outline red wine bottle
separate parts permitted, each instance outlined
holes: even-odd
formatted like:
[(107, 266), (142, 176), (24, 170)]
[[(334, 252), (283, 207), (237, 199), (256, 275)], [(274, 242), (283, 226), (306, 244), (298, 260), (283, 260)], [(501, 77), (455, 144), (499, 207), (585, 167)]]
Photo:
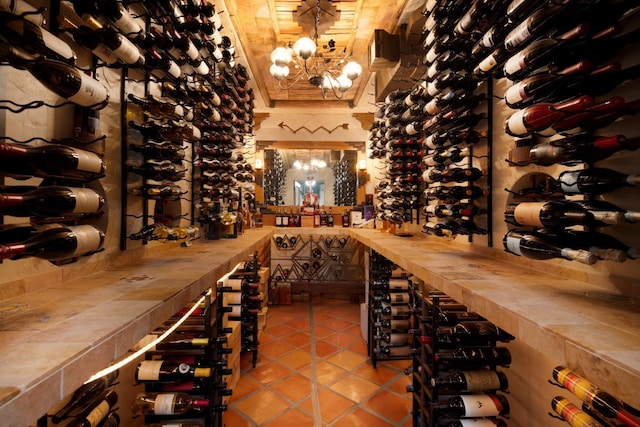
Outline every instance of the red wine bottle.
[(431, 407), (440, 413), (444, 413), (466, 418), (471, 417), (489, 417), (508, 414), (510, 410), (509, 404), (506, 398), (502, 395), (490, 394), (470, 394), (468, 395), (462, 395), (451, 397), (445, 401), (433, 402)]
[(0, 142), (0, 175), (10, 176), (19, 179), (28, 178), (34, 176), (44, 178), (50, 178), (74, 181), (90, 181), (104, 176), (105, 166), (101, 157), (92, 152), (57, 144), (45, 144), (37, 146), (16, 143)]
[(130, 144), (129, 148), (134, 151), (142, 153), (147, 159), (164, 160), (168, 160), (180, 164), (185, 157), (185, 147), (181, 145), (178, 145), (169, 141), (158, 142), (148, 138), (143, 145)]
[[(589, 227), (601, 227), (609, 224), (596, 220), (592, 214), (578, 204), (567, 201), (557, 201), (552, 200), (544, 202), (528, 202), (514, 203), (507, 206), (504, 212), (506, 222), (516, 225), (528, 225), (536, 227), (555, 228), (563, 228), (578, 225)], [(621, 221), (622, 215), (620, 214), (615, 220), (614, 224)]]
[(111, 373), (90, 382), (84, 384), (74, 391), (69, 401), (59, 410), (52, 416), (53, 423), (57, 424), (74, 413), (80, 412), (87, 406), (99, 397), (101, 397), (110, 385), (114, 383), (118, 376), (119, 372), (117, 369)]
[(149, 414), (156, 415), (175, 415), (188, 413), (191, 410), (203, 411), (207, 408), (210, 408), (210, 403), (208, 399), (195, 399), (185, 393), (139, 393), (136, 397), (133, 403), (132, 408), (133, 413), (137, 415)]
[(158, 161), (154, 160), (148, 160), (141, 165), (135, 166), (131, 165), (127, 167), (129, 171), (143, 176), (148, 179), (159, 181), (166, 180), (174, 182), (184, 179), (187, 170), (178, 166), (169, 160)]
[(640, 148), (640, 138), (632, 138), (628, 139), (621, 135), (607, 136), (596, 136), (590, 133), (583, 132), (563, 138), (535, 145), (529, 150), (529, 163), (533, 163), (544, 166), (549, 166), (555, 164), (563, 164), (570, 165), (582, 162), (593, 162), (602, 160), (622, 150), (635, 150)]
[(69, 32), (76, 43), (92, 52), (96, 57), (106, 64), (115, 68), (117, 65), (121, 64), (118, 56), (102, 43), (102, 40), (98, 32), (86, 26), (78, 26), (67, 17), (61, 14), (57, 18), (58, 23)]
[(554, 258), (559, 258), (578, 261), (578, 262), (591, 265), (597, 262), (597, 257), (590, 252), (584, 250), (567, 247), (558, 246), (549, 241), (542, 235), (524, 230), (513, 229), (507, 232), (503, 238), (503, 244), (506, 251), (513, 254), (539, 260), (546, 260)]
[(512, 52), (520, 48), (528, 43), (536, 36), (542, 34), (550, 28), (558, 17), (563, 6), (552, 5), (552, 6), (540, 8), (535, 11), (509, 32), (506, 36), (504, 42), (504, 46), (507, 51)]
[(92, 427), (97, 426), (106, 418), (117, 403), (118, 397), (117, 393), (113, 390), (109, 390), (95, 406), (88, 412), (84, 413), (70, 421), (67, 425), (69, 427)]
[(101, 212), (105, 202), (104, 198), (92, 189), (56, 186), (0, 186), (0, 214), (23, 217), (35, 216), (48, 217), (81, 216), (90, 216)]
[(47, 89), (68, 100), (82, 106), (94, 109), (101, 109), (107, 106), (109, 102), (109, 93), (107, 88), (101, 83), (70, 65), (64, 62), (49, 59), (42, 57), (31, 56), (7, 44), (0, 44), (0, 57), (13, 65), (27, 70), (44, 85)]
[(619, 207), (610, 202), (591, 198), (587, 199), (574, 201), (584, 208), (590, 211), (596, 219), (602, 218), (603, 222), (608, 217), (612, 216), (615, 217), (622, 213), (625, 221), (632, 223), (640, 222), (640, 212), (636, 211), (630, 211)]
[(495, 390), (506, 391), (508, 388), (508, 380), (506, 376), (503, 372), (494, 370), (479, 370), (475, 371), (457, 371), (445, 377), (431, 378), (431, 386), (442, 389), (452, 389), (461, 392), (473, 391), (478, 392)]
[(581, 96), (579, 97), (555, 104), (547, 103), (539, 103), (518, 111), (510, 116), (505, 123), (505, 132), (512, 136), (525, 136), (534, 133), (543, 131), (549, 128), (557, 121), (565, 117), (572, 112), (583, 110), (589, 107), (593, 104), (593, 99), (589, 96)]
[(486, 366), (502, 366), (506, 367), (511, 364), (512, 358), (508, 347), (490, 346), (463, 346), (450, 351), (441, 351), (434, 355), (434, 360), (443, 366), (452, 367), (456, 367), (459, 369), (476, 369)]
[(160, 200), (178, 200), (186, 193), (180, 186), (173, 184), (169, 184), (167, 185), (147, 185), (131, 190), (132, 194), (139, 195), (147, 199)]
[(553, 378), (560, 384), (566, 388), (583, 401), (587, 406), (603, 416), (609, 418), (616, 419), (626, 426), (635, 427), (640, 427), (640, 418), (635, 417), (626, 410), (623, 403), (608, 393), (599, 389), (596, 385), (583, 378), (564, 366), (557, 366), (553, 371)]
[(101, 230), (94, 226), (90, 225), (81, 225), (77, 226), (62, 226), (45, 229), (29, 239), (24, 241), (5, 244), (0, 246), (0, 259), (19, 259), (32, 256), (42, 258), (51, 261), (65, 260), (78, 256), (87, 255), (95, 252), (101, 249), (104, 242), (105, 235)]
[(583, 111), (573, 113), (555, 122), (551, 127), (558, 133), (566, 132), (575, 128), (596, 129), (607, 125), (615, 120), (622, 115), (636, 113), (633, 111), (634, 106), (640, 107), (640, 100), (627, 103), (623, 97), (619, 96), (615, 96), (595, 104)]
[(173, 381), (197, 378), (203, 378), (210, 377), (212, 372), (211, 368), (196, 366), (172, 360), (144, 360), (139, 363), (136, 369), (135, 376), (136, 381), (141, 382), (150, 381), (173, 382)]
[(623, 262), (629, 259), (637, 259), (638, 254), (637, 249), (629, 246), (614, 237), (607, 234), (593, 231), (581, 231), (569, 229), (562, 230), (541, 229), (537, 231), (547, 238), (574, 248), (585, 250), (590, 252), (597, 256), (599, 260), (606, 260), (618, 262)]
[(0, 11), (9, 13), (20, 16), (38, 26), (42, 26), (46, 23), (46, 19), (40, 10), (35, 8), (31, 4), (24, 0), (13, 0), (9, 1), (0, 1)]
[(587, 169), (561, 172), (557, 180), (557, 189), (565, 194), (576, 194), (599, 195), (611, 192), (624, 187), (634, 187), (640, 184), (640, 175), (628, 175), (610, 169), (602, 168), (591, 168)]

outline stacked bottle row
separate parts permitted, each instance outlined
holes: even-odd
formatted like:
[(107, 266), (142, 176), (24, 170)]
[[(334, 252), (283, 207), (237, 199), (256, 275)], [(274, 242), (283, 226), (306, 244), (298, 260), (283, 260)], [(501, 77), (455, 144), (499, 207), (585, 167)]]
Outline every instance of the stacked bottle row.
[(426, 19), (423, 29), (423, 47), (426, 51), (423, 62), (428, 68), (423, 82), (412, 90), (410, 100), (427, 96), (422, 109), (430, 114), (426, 122), (419, 125), (419, 129), (426, 129), (423, 145), (426, 151), (423, 161), (425, 168), (423, 179), (428, 184), (424, 194), (426, 199), (424, 211), (426, 218), (423, 233), (450, 238), (460, 235), (486, 234), (486, 219), (483, 215), (486, 211), (489, 183), (487, 178), (490, 162), (484, 160), (490, 153), (490, 146), (486, 136), (491, 133), (487, 123), (489, 85), (485, 83), (484, 76), (475, 72), (478, 61), (471, 50), (488, 29), (490, 18), (500, 12), (502, 2), (475, 1), (469, 4), (442, 1), (428, 3), (424, 12)]
[[(235, 49), (230, 38), (221, 34), (222, 26), (219, 13), (212, 4), (174, 0), (158, 3), (129, 3), (110, 1), (89, 3), (80, 1), (62, 2), (58, 21), (76, 45), (85, 47), (93, 53), (101, 65), (111, 68), (121, 68), (124, 82), (122, 100), (128, 109), (122, 111), (123, 131), (123, 166), (129, 173), (123, 184), (127, 187), (123, 223), (130, 223), (125, 216), (143, 218), (142, 225), (134, 225), (123, 234), (143, 239), (154, 235), (153, 227), (179, 227), (183, 218), (193, 226), (197, 218), (206, 229), (205, 237), (218, 236), (215, 232), (209, 233), (207, 226), (213, 221), (221, 229), (220, 212), (216, 212), (218, 199), (223, 199), (225, 207), (232, 203), (236, 211), (241, 210), (237, 195), (238, 188), (247, 184), (252, 188), (244, 194), (253, 193), (253, 170), (233, 151), (245, 145), (243, 134), (252, 133), (253, 91), (248, 87), (248, 71), (235, 61)], [(142, 210), (128, 205), (128, 198), (131, 194), (142, 197)], [(200, 234), (197, 228), (191, 226), (188, 240)], [(135, 93), (140, 86), (134, 84), (144, 81), (144, 94)], [(190, 209), (182, 206), (182, 201), (191, 202)], [(127, 133), (125, 124), (135, 131)], [(151, 232), (145, 227), (151, 222)], [(196, 189), (196, 180), (201, 186)]]
[(255, 367), (258, 357), (258, 335), (259, 331), (258, 322), (258, 317), (266, 297), (261, 291), (261, 279), (258, 273), (260, 266), (256, 253), (251, 260), (236, 269), (223, 280), (222, 285), (219, 289), (222, 293), (223, 309), (226, 321), (239, 321), (241, 330), (241, 353), (252, 353), (252, 365)]
[(378, 360), (401, 359), (409, 359), (411, 351), (409, 336), (410, 323), (409, 319), (410, 289), (411, 284), (405, 273), (396, 267), (392, 262), (375, 251), (371, 250), (369, 256), (368, 304), (369, 308), (368, 339), (368, 353), (375, 369)]
[(508, 379), (504, 372), (498, 368), (507, 367), (511, 362), (511, 356), (507, 347), (497, 346), (497, 342), (510, 342), (514, 337), (437, 290), (425, 294), (415, 288), (414, 293), (412, 343), (414, 349), (412, 365), (404, 372), (412, 374), (413, 382), (407, 388), (413, 395), (413, 426), (445, 425), (450, 426), (483, 425), (490, 426), (506, 426), (505, 421), (496, 417), (509, 415), (509, 403), (505, 396), (497, 391), (507, 391)]
[(120, 423), (120, 416), (117, 412), (118, 395), (115, 389), (120, 370), (115, 370), (107, 374), (84, 384), (74, 391), (69, 398), (56, 410), (40, 419), (37, 425), (46, 427), (49, 423), (58, 424), (64, 422), (66, 426), (77, 427), (95, 426), (100, 427), (118, 427)]
[(333, 190), (334, 198), (334, 205), (339, 206), (355, 206), (357, 203), (356, 197), (357, 189), (357, 184), (356, 166), (354, 161), (350, 159), (344, 159), (334, 164), (334, 181)]
[(286, 173), (287, 169), (285, 166), (283, 157), (279, 150), (264, 150), (265, 155), (264, 182), (265, 202), (275, 206), (284, 204), (284, 199), (286, 192)]
[[(207, 292), (203, 301), (172, 333), (145, 353), (145, 359), (140, 361), (135, 371), (135, 382), (144, 384), (146, 390), (136, 396), (132, 405), (133, 416), (144, 415), (146, 425), (181, 423), (206, 426), (221, 426), (222, 412), (226, 410), (226, 405), (222, 403), (223, 398), (231, 395), (232, 390), (228, 388), (225, 378), (233, 374), (227, 366), (226, 334), (232, 332), (222, 326), (222, 312), (217, 306), (221, 301), (221, 295)], [(185, 316), (184, 315), (194, 306), (191, 305), (177, 313), (152, 333), (151, 337), (163, 334)]]
[(564, 396), (557, 396), (552, 399), (551, 406), (558, 418), (573, 426), (585, 426), (600, 427), (618, 425), (633, 427), (640, 427), (640, 410), (629, 405), (610, 394), (568, 368), (563, 366), (556, 366), (552, 373), (553, 378), (558, 386), (565, 388), (580, 400), (581, 407), (577, 406)]
[[(101, 250), (104, 242), (106, 225), (104, 193), (97, 180), (105, 176), (106, 168), (102, 157), (103, 147), (98, 143), (103, 137), (87, 140), (81, 132), (82, 114), (87, 112), (81, 105), (92, 108), (94, 134), (100, 133), (96, 110), (104, 108), (109, 102), (109, 94), (103, 84), (81, 71), (76, 65), (76, 53), (73, 47), (44, 28), (45, 22), (42, 9), (36, 9), (27, 3), (19, 2), (0, 8), (0, 60), (17, 69), (28, 72), (53, 93), (66, 99), (75, 106), (75, 123), (68, 123), (69, 134), (74, 137), (60, 140), (49, 140), (36, 136), (21, 142), (4, 135), (0, 137), (0, 176), (22, 180), (33, 178), (40, 180), (39, 185), (0, 185), (0, 215), (20, 218), (7, 221), (14, 224), (0, 226), (0, 259), (19, 259), (34, 256), (58, 263), (66, 263)], [(15, 113), (26, 109), (57, 107), (38, 100), (24, 105), (14, 104), (22, 108), (8, 111)]]
[(530, 164), (557, 169), (562, 166), (581, 166), (577, 169), (555, 172), (553, 177), (547, 175), (543, 187), (530, 186), (514, 191), (505, 210), (505, 221), (512, 226), (503, 239), (505, 249), (511, 253), (536, 259), (560, 258), (590, 264), (603, 260), (620, 262), (637, 257), (636, 250), (612, 235), (598, 231), (605, 226), (615, 234), (623, 235), (624, 224), (637, 221), (637, 214), (624, 209), (633, 198), (615, 190), (638, 185), (637, 171), (625, 154), (640, 147), (640, 137), (623, 133), (633, 130), (631, 114), (639, 112), (639, 99), (628, 99), (628, 94), (633, 93), (640, 75), (640, 67), (632, 53), (637, 44), (640, 27), (640, 9), (634, 1), (621, 0), (612, 2), (595, 0), (579, 4), (560, 2), (550, 7), (544, 2), (533, 2), (529, 8), (513, 6), (510, 13), (521, 9), (525, 19), (500, 41), (502, 52), (491, 72), (495, 77), (506, 77), (508, 86), (504, 93), (504, 102), (512, 111), (505, 121), (505, 132), (515, 138), (514, 146), (507, 163), (523, 168)]

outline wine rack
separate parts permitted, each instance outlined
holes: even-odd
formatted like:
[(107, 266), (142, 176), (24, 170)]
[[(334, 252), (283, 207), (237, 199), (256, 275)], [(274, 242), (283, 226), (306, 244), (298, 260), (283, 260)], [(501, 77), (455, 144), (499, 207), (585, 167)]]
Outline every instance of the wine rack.
[(357, 183), (356, 165), (354, 159), (345, 159), (334, 164), (334, 205), (339, 206), (353, 206), (357, 205), (356, 195), (358, 182)]
[[(222, 426), (222, 412), (227, 409), (222, 399), (231, 394), (232, 390), (227, 388), (225, 377), (232, 374), (231, 370), (226, 367), (226, 355), (229, 351), (224, 345), (227, 341), (227, 333), (232, 332), (223, 327), (222, 311), (220, 309), (222, 298), (221, 292), (212, 293), (208, 291), (201, 306), (175, 330), (175, 337), (182, 338), (206, 338), (209, 344), (200, 346), (195, 345), (193, 349), (184, 349), (170, 344), (163, 347), (161, 342), (156, 345), (156, 349), (146, 352), (145, 360), (172, 360), (205, 368), (210, 368), (210, 375), (192, 379), (194, 383), (184, 382), (169, 383), (153, 381), (145, 383), (145, 393), (164, 393), (179, 392), (188, 394), (192, 399), (204, 399), (208, 401), (208, 406), (197, 410), (191, 409), (185, 413), (170, 415), (145, 414), (145, 423), (181, 422), (193, 422), (215, 427)], [(164, 324), (158, 331), (165, 330), (172, 326), (173, 321), (182, 318), (182, 312), (178, 312), (175, 316)], [(171, 341), (171, 335), (167, 341)]]
[[(490, 389), (481, 389), (482, 380), (474, 387), (472, 378), (467, 383), (467, 389), (438, 385), (440, 380), (455, 372), (470, 374), (470, 378), (474, 375), (474, 371), (483, 375), (487, 374), (486, 369), (494, 371), (500, 366), (505, 367), (511, 363), (511, 357), (507, 347), (496, 347), (497, 341), (508, 342), (514, 339), (511, 335), (491, 324), (475, 313), (467, 311), (466, 307), (438, 290), (427, 291), (413, 288), (412, 322), (412, 346), (414, 350), (411, 367), (404, 372), (412, 374), (412, 384), (406, 388), (413, 393), (413, 425), (417, 427), (433, 426), (446, 421), (453, 422), (457, 417), (435, 408), (434, 405), (454, 396), (473, 396), (473, 394), (486, 391), (505, 390), (508, 384), (502, 381)], [(480, 328), (474, 333), (470, 332), (463, 338), (456, 340), (453, 335), (443, 335), (449, 328), (469, 324), (468, 330), (472, 331), (476, 324)], [(500, 415), (509, 415), (508, 402), (501, 397)], [(495, 420), (498, 425), (506, 425), (503, 420)], [(475, 417), (494, 416), (499, 414), (485, 415)], [(483, 351), (490, 356), (482, 357)]]
[[(505, 123), (505, 132), (513, 137), (513, 146), (505, 160), (517, 173), (514, 182), (505, 190), (509, 192), (505, 209), (506, 232), (503, 244), (507, 252), (535, 259), (558, 259), (573, 260), (589, 265), (603, 261), (623, 262), (636, 257), (635, 220), (639, 206), (633, 188), (622, 188), (637, 185), (632, 176), (638, 172), (636, 151), (638, 142), (632, 115), (638, 112), (639, 71), (636, 60), (637, 34), (640, 28), (636, 5), (624, 2), (602, 2), (589, 7), (558, 6), (548, 10), (538, 7), (528, 10), (526, 15), (538, 23), (528, 37), (511, 46), (492, 72), (495, 78), (503, 78), (504, 88), (503, 96), (508, 112)], [(529, 242), (545, 248), (543, 256), (528, 250)], [(509, 45), (508, 33), (496, 41)], [(561, 219), (557, 224), (549, 221), (550, 213)]]
[[(15, 68), (16, 85), (22, 86), (16, 97), (0, 101), (0, 110), (9, 114), (3, 121), (0, 143), (4, 146), (0, 158), (0, 197), (7, 197), (0, 206), (0, 234), (4, 231), (3, 222), (12, 223), (12, 230), (0, 238), (2, 244), (22, 243), (55, 224), (60, 231), (67, 230), (70, 240), (76, 240), (79, 247), (88, 243), (81, 235), (82, 229), (92, 225), (98, 230), (100, 245), (89, 243), (83, 253), (66, 253), (62, 251), (40, 250), (23, 254), (6, 254), (6, 258), (17, 259), (35, 255), (58, 265), (70, 263), (102, 250), (108, 223), (105, 191), (99, 180), (107, 176), (103, 160), (105, 152), (105, 138), (100, 128), (100, 111), (109, 104), (108, 90), (100, 79), (95, 64), (81, 64), (77, 57), (73, 43), (62, 37), (56, 24), (46, 24), (59, 12), (59, 1), (54, 0), (35, 7), (28, 5), (7, 5), (0, 14), (3, 24), (0, 33), (0, 43), (3, 49), (0, 58), (1, 66)], [(17, 128), (7, 124), (14, 122), (22, 124), (31, 117), (44, 114), (64, 123), (62, 133), (34, 136), (28, 135), (36, 126)], [(29, 101), (21, 99), (25, 96), (35, 96), (37, 100)], [(85, 206), (75, 201), (87, 197)], [(81, 91), (93, 91), (93, 96), (87, 96)], [(32, 179), (27, 184), (13, 180)], [(84, 158), (86, 162), (77, 163), (76, 158)], [(23, 218), (20, 222), (5, 217)], [(7, 71), (5, 76), (11, 76), (12, 71)], [(28, 111), (38, 109), (39, 114)]]
[(225, 325), (231, 322), (240, 322), (241, 333), (240, 346), (241, 353), (250, 353), (253, 368), (257, 365), (259, 341), (258, 336), (260, 328), (258, 319), (266, 298), (259, 273), (260, 265), (256, 253), (252, 260), (238, 266), (219, 282), (219, 288), (222, 292), (221, 308), (224, 312)]
[(265, 203), (277, 206), (278, 205), (284, 204), (284, 197), (286, 190), (286, 169), (284, 164), (284, 160), (281, 153), (277, 150), (269, 150), (267, 149), (263, 151), (265, 156), (264, 175), (264, 189), (265, 193), (264, 197)]
[(368, 333), (368, 351), (373, 367), (376, 368), (378, 360), (398, 360), (409, 359), (411, 354), (409, 328), (410, 330), (410, 310), (411, 302), (410, 281), (404, 272), (397, 269), (392, 262), (371, 249), (369, 257), (368, 306), (369, 310)]

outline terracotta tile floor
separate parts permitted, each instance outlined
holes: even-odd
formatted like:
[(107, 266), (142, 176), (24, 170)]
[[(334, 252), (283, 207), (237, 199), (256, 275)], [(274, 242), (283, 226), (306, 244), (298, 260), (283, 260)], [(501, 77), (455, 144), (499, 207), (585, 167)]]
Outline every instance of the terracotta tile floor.
[(366, 346), (360, 335), (359, 305), (347, 301), (319, 299), (309, 303), (295, 302), (289, 306), (270, 306), (265, 329), (260, 335), (259, 362), (254, 369), (250, 362), (250, 355), (242, 355), (241, 377), (234, 391), (228, 410), (223, 414), (223, 425), (230, 427), (260, 426), (275, 427), (411, 427), (411, 396), (404, 391), (411, 378), (401, 373), (410, 361), (378, 362), (377, 369), (373, 369), (368, 359)]

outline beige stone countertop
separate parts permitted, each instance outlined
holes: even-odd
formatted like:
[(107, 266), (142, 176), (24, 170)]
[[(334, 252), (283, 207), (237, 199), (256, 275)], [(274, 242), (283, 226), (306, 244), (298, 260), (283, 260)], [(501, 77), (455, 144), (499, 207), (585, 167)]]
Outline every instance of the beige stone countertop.
[(424, 281), (431, 287), (439, 289), (544, 354), (562, 364), (578, 368), (593, 378), (598, 378), (598, 386), (635, 407), (640, 407), (640, 305), (628, 298), (602, 291), (600, 287), (578, 280), (542, 271), (554, 270), (542, 261), (534, 262), (540, 268), (535, 270), (523, 265), (524, 258), (510, 256), (500, 259), (472, 252), (469, 245), (463, 250), (436, 237), (427, 236), (419, 232), (410, 237), (399, 237), (373, 229), (350, 229), (351, 235)]
[(272, 226), (249, 231), (238, 238), (213, 241), (196, 241), (189, 247), (178, 247), (126, 264), (111, 268), (4, 301), (0, 311), (0, 364), (3, 368), (0, 379), (0, 425), (23, 427), (30, 425), (94, 374), (122, 356), (142, 337), (201, 294), (238, 263), (249, 259), (253, 253), (268, 242), (273, 231)]

